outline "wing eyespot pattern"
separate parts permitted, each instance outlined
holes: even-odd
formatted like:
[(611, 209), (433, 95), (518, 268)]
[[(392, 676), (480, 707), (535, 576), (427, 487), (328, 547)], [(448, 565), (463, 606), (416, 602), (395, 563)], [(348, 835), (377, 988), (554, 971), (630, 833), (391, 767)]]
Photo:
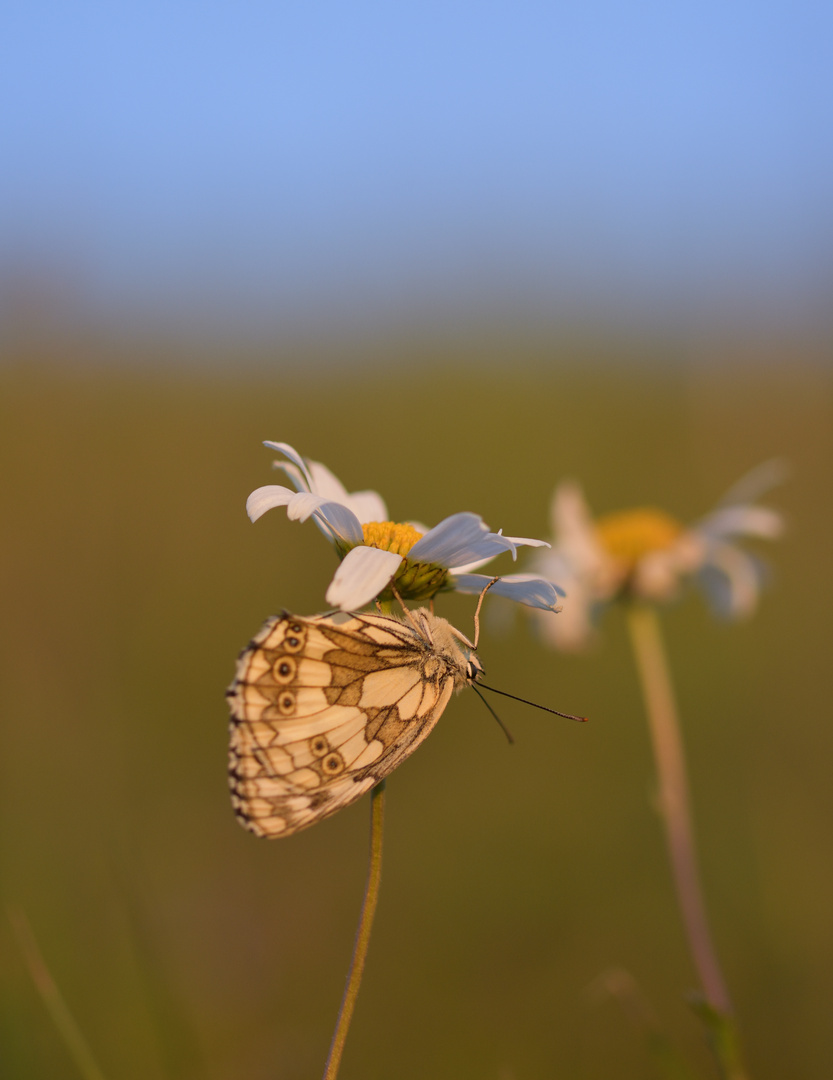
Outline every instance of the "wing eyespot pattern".
[(284, 716), (289, 716), (293, 715), (296, 709), (296, 698), (293, 692), (286, 690), (279, 695), (277, 702), (277, 706), (280, 712)]
[(268, 621), (239, 658), (236, 676), (227, 694), (231, 711), (230, 780), (233, 808), (242, 825), (259, 837), (288, 836), (319, 821), (355, 801), (405, 760), (433, 729), (453, 693), (473, 681), (482, 670), (466, 639), (441, 619), (422, 608), (412, 622), (381, 615), (341, 614), (303, 618), (285, 613)]
[(327, 754), (330, 748), (328, 739), (323, 735), (318, 735), (309, 740), (309, 748), (314, 757), (319, 758)]
[(336, 751), (330, 751), (321, 761), (321, 768), (324, 774), (328, 776), (337, 776), (345, 769), (345, 763), (341, 754)]
[(277, 682), (284, 684), (290, 683), (295, 677), (297, 673), (297, 661), (292, 657), (280, 657), (275, 662), (272, 668), (272, 672), (274, 677)]
[(293, 654), (300, 653), (306, 644), (307, 634), (303, 627), (296, 623), (291, 625), (288, 629), (281, 646), (284, 651)]

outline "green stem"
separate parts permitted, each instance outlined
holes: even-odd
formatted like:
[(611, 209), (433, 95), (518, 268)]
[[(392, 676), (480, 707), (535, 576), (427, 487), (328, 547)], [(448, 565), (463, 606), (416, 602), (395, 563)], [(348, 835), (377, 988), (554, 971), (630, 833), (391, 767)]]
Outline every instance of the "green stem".
[(369, 870), (362, 909), (356, 936), (351, 966), (324, 1074), (324, 1080), (334, 1080), (338, 1073), (342, 1055), (360, 986), (379, 894), (381, 874), (385, 781), (383, 780), (373, 788), (371, 795), (371, 818)]
[(27, 918), (21, 909), (9, 907), (7, 914), (15, 932), (29, 972), (54, 1024), (84, 1080), (104, 1080), (104, 1074), (100, 1071), (84, 1038), (69, 1010), (43, 958)]
[(691, 955), (702, 986), (705, 1006), (700, 1012), (709, 1028), (714, 1048), (726, 1080), (745, 1080), (746, 1074), (741, 1064), (735, 1036), (732, 1005), (709, 929), (697, 863), (684, 750), (672, 682), (657, 614), (653, 607), (632, 603), (628, 607), (628, 626), (645, 701), (658, 780), (658, 809), (663, 824), (677, 898)]

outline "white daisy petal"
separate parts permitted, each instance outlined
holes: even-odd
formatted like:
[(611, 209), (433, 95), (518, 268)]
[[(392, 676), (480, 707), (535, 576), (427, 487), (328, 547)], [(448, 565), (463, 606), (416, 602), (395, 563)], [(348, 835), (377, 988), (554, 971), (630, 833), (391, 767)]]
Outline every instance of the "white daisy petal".
[(500, 532), (491, 532), (481, 540), (473, 545), (472, 551), (480, 551), (481, 555), (468, 563), (460, 563), (448, 568), (454, 573), (467, 573), (491, 562), (494, 557), (504, 551), (511, 551), (513, 560), (519, 554), (514, 549), (524, 545), (528, 548), (550, 548), (551, 544), (544, 540), (529, 540), (525, 537), (506, 537)]
[(298, 492), (305, 492), (321, 496), (332, 502), (337, 502), (349, 508), (361, 523), (387, 520), (387, 510), (384, 502), (379, 494), (371, 490), (349, 493), (332, 471), (320, 462), (305, 459), (287, 443), (265, 442), (265, 446), (279, 451), (288, 457), (290, 461), (275, 461), (273, 466), (284, 471)]
[[(558, 610), (559, 598), (565, 594), (553, 583), (534, 574), (514, 574), (500, 577), (489, 591), (527, 606), (552, 611)], [(486, 575), (472, 574), (454, 575), (454, 591), (470, 594), (480, 594), (492, 578)]]
[(250, 520), (254, 522), (270, 509), (280, 506), (286, 506), (296, 493), (284, 487), (276, 485), (269, 485), (258, 488), (249, 495), (246, 504), (246, 510)]
[[(540, 576), (551, 582), (562, 582), (566, 580), (575, 580), (576, 576), (570, 563), (557, 548), (538, 554), (530, 560), (530, 564)], [(573, 595), (569, 590), (562, 595)], [(555, 587), (561, 592), (560, 586)]]
[(598, 541), (590, 510), (580, 486), (572, 481), (565, 481), (558, 485), (554, 493), (551, 505), (551, 516), (554, 535), (557, 539), (558, 548), (566, 559), (581, 573), (596, 574), (601, 566), (609, 560)]
[(289, 519), (304, 522), (324, 505), (328, 504), (328, 500), (323, 496), (310, 492), (302, 491), (294, 494), (287, 506), (287, 515)]
[(370, 547), (363, 546), (353, 548), (342, 561), (326, 593), (327, 603), (342, 610), (356, 610), (370, 602), (387, 587), (402, 562), (402, 557), (392, 552)]
[(494, 551), (484, 557), (473, 560), (469, 562), (448, 568), (455, 576), (459, 574), (466, 574), (483, 566), (492, 561), (497, 553)]
[(704, 518), (696, 528), (704, 534), (711, 537), (751, 536), (769, 539), (776, 539), (782, 534), (784, 525), (782, 515), (766, 507), (744, 505), (720, 509)]
[(752, 503), (788, 477), (790, 470), (785, 460), (776, 458), (764, 462), (755, 467), (747, 473), (719, 500), (718, 507)]
[(387, 510), (384, 502), (377, 492), (370, 490), (349, 493), (334, 474), (320, 462), (309, 461), (308, 464), (312, 480), (312, 491), (349, 508), (362, 523), (373, 521), (387, 521)]
[(309, 491), (315, 491), (305, 459), (290, 445), (282, 442), (264, 441), (264, 445), (285, 455), (293, 464), (298, 473), (290, 472), (283, 463), (277, 462), (277, 466), (285, 469), (294, 483), (299, 474), (303, 479), (303, 483), (299, 486), (299, 490), (304, 488)]
[(315, 515), (316, 523), (319, 517), (325, 520), (342, 545), (350, 547), (363, 544), (364, 537), (360, 520), (349, 507), (336, 502), (323, 502)]
[(319, 495), (306, 492), (295, 493), (287, 506), (287, 514), (290, 520), (306, 521), (310, 516), (314, 516), (316, 522), (325, 534), (334, 537), (345, 546), (350, 547), (363, 543), (361, 524), (350, 509), (338, 502), (330, 501)]
[(641, 598), (659, 601), (668, 601), (677, 595), (683, 574), (694, 570), (701, 560), (690, 567), (683, 565), (677, 555), (676, 548), (646, 553), (634, 568), (632, 586), (633, 592)]
[(291, 462), (276, 460), (272, 462), (272, 468), (282, 470), (294, 486), (296, 491), (301, 492), (310, 490), (310, 484), (306, 474)]
[(454, 561), (453, 566), (448, 568), (458, 571), (463, 572), (482, 566), (505, 552), (511, 553), (514, 559), (516, 555), (514, 546), (505, 542), (505, 538), (501, 537), (495, 538), (498, 534), (490, 534), (475, 542), (457, 554), (458, 560), (466, 556), (467, 562)]
[[(274, 462), (275, 467), (282, 470), (296, 490), (278, 485), (265, 486), (252, 493), (246, 506), (253, 521), (273, 507), (284, 506), (290, 520), (305, 521), (312, 517), (321, 532), (334, 544), (343, 561), (326, 594), (332, 604), (347, 610), (364, 606), (385, 590), (405, 558), (393, 552), (368, 546), (362, 526), (378, 521), (386, 526), (380, 532), (380, 543), (406, 546), (411, 540), (398, 524), (389, 522), (386, 506), (379, 493), (369, 490), (350, 493), (325, 465), (302, 457), (289, 443), (268, 441), (264, 444), (286, 459)], [(549, 547), (545, 541), (491, 533), (478, 514), (466, 512), (449, 516), (432, 529), (418, 528), (421, 536), (408, 552), (407, 563), (433, 563), (460, 575), (463, 584), (469, 571), (507, 551), (516, 559), (518, 546)], [(517, 575), (507, 578), (495, 591), (529, 605), (551, 610), (557, 603), (558, 588), (534, 575)], [(472, 577), (468, 591), (480, 591), (488, 578)], [(424, 591), (418, 598), (425, 599)]]
[(757, 605), (762, 577), (761, 563), (753, 556), (734, 545), (726, 544), (716, 544), (711, 548), (707, 565), (703, 567), (699, 577), (714, 610), (727, 617), (740, 618), (752, 615)]
[(466, 550), (473, 556), (482, 560), (494, 557), (505, 552), (511, 553), (514, 562), (517, 554), (516, 546), (512, 539), (504, 536), (500, 533), (490, 533), (475, 542)]
[(348, 497), (348, 492), (341, 482), (327, 467), (320, 462), (309, 460), (307, 463), (311, 480), (311, 490), (333, 501), (345, 503)]
[(541, 547), (550, 548), (551, 544), (547, 541), (531, 538), (509, 537), (503, 537), (503, 533), (499, 533), (503, 538), (516, 546), (524, 546), (536, 548)]
[[(305, 459), (303, 471), (295, 461), (273, 461), (273, 466), (285, 472), (299, 492), (309, 492), (346, 505), (350, 497), (343, 485), (333, 473), (322, 463)], [(280, 444), (266, 444), (276, 447)]]
[(478, 515), (464, 511), (446, 518), (428, 532), (410, 549), (409, 559), (417, 562), (432, 563), (442, 566), (462, 565), (486, 557), (485, 553), (476, 546), (488, 536), (488, 529)]
[(583, 585), (577, 581), (566, 582), (568, 595), (559, 613), (550, 615), (541, 615), (536, 618), (536, 624), (548, 642), (554, 647), (565, 651), (578, 652), (585, 650), (592, 644), (596, 636), (596, 630), (593, 619), (594, 609), (591, 599)]
[(371, 522), (383, 522), (388, 520), (388, 514), (386, 504), (380, 495), (372, 490), (361, 491), (349, 493), (344, 501), (346, 506), (351, 509), (359, 521), (363, 524)]
[(595, 525), (580, 488), (574, 483), (562, 483), (556, 488), (551, 509), (556, 546), (553, 551), (532, 558), (533, 569), (564, 584), (568, 593), (563, 615), (556, 620), (540, 618), (543, 631), (558, 648), (576, 647), (591, 634), (596, 615), (615, 598), (665, 603), (675, 598), (686, 579), (697, 578), (714, 610), (728, 616), (746, 616), (754, 610), (765, 578), (766, 565), (737, 542), (746, 538), (775, 539), (784, 529), (783, 516), (770, 508), (753, 505), (751, 500), (785, 476), (783, 463), (770, 461), (744, 477), (712, 512), (687, 529), (676, 523), (661, 511), (648, 508), (622, 512), (600, 526)]

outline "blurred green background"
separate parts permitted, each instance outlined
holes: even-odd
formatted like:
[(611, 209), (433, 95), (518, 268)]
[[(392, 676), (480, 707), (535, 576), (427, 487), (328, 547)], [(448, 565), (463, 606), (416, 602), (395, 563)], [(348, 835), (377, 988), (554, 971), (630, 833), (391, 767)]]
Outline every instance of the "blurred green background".
[[(369, 801), (283, 842), (256, 841), (235, 823), (226, 791), (226, 688), (238, 652), (270, 613), (320, 611), (335, 558), (316, 530), (272, 513), (252, 527), (243, 509), (249, 491), (273, 478), (263, 439), (284, 440), (332, 467), (349, 489), (377, 488), (395, 519), (437, 520), (466, 509), (515, 535), (547, 536), (550, 491), (566, 475), (580, 479), (596, 512), (652, 502), (689, 521), (701, 516), (745, 470), (774, 455), (789, 461), (791, 479), (767, 500), (788, 516), (786, 539), (762, 550), (774, 571), (758, 615), (741, 626), (713, 622), (699, 597), (688, 596), (663, 617), (685, 728), (707, 904), (755, 1079), (833, 1075), (830, 1023), (833, 997), (829, 646), (833, 378), (823, 347), (803, 342), (699, 343), (696, 359), (671, 341), (507, 337), (379, 341), (350, 357), (242, 349), (197, 368), (158, 344), (141, 367), (113, 365), (103, 346), (80, 347), (58, 365), (49, 347), (17, 354), (2, 371), (3, 599), (2, 893), (5, 907), (26, 913), (54, 978), (107, 1077), (227, 1080), (320, 1076), (343, 988), (366, 872)], [(341, 1074), (348, 1078), (639, 1078), (658, 1075), (641, 1026), (602, 988), (625, 971), (660, 1026), (700, 1076), (715, 1074), (685, 996), (694, 984), (652, 801), (653, 773), (641, 701), (619, 612), (608, 614), (601, 648), (579, 659), (550, 654), (498, 598), (488, 609), (480, 652), (493, 685), (592, 719), (582, 727), (507, 701), (499, 710), (517, 740), (511, 748), (474, 694), (453, 700), (432, 738), (389, 780), (383, 887), (369, 960)], [(0, 929), (3, 1078), (74, 1078), (77, 1074), (38, 996), (4, 912)], [(469, 631), (472, 599), (449, 596), (437, 610)]]

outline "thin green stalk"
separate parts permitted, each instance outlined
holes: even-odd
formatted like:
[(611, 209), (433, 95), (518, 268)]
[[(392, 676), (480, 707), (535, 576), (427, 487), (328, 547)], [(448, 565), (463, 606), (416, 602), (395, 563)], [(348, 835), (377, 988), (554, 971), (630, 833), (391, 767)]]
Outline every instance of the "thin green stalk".
[(29, 972), (54, 1024), (84, 1080), (104, 1080), (104, 1075), (98, 1067), (84, 1038), (69, 1010), (43, 958), (26, 915), (21, 909), (7, 908), (7, 914), (15, 932)]
[(656, 610), (651, 606), (632, 603), (628, 606), (628, 626), (645, 701), (658, 781), (658, 809), (664, 828), (677, 898), (691, 955), (703, 990), (704, 1004), (698, 1011), (707, 1027), (725, 1080), (747, 1080), (738, 1049), (732, 1006), (710, 932), (698, 870), (684, 750), (672, 682)]
[(338, 1073), (342, 1055), (360, 986), (378, 899), (381, 875), (385, 781), (383, 780), (372, 789), (371, 801), (370, 859), (368, 875), (363, 904), (355, 941), (350, 970), (324, 1074), (324, 1080), (334, 1080)]

